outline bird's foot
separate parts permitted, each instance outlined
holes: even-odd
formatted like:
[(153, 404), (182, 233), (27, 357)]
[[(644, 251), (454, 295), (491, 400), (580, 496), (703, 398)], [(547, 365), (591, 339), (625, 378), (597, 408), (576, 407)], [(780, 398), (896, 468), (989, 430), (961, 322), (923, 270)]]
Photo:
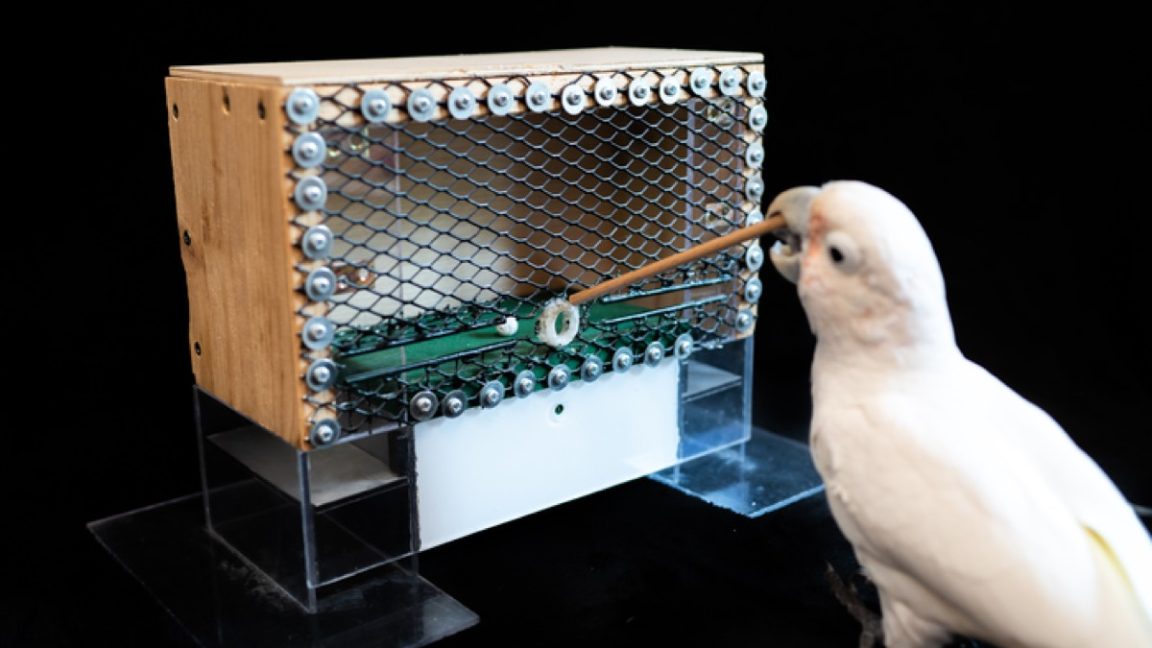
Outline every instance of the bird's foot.
[(844, 582), (831, 565), (826, 563), (826, 579), (835, 597), (860, 624), (862, 628), (859, 644), (859, 648), (871, 648), (878, 644), (883, 645), (883, 629), (881, 615), (873, 611), (862, 602), (854, 584)]

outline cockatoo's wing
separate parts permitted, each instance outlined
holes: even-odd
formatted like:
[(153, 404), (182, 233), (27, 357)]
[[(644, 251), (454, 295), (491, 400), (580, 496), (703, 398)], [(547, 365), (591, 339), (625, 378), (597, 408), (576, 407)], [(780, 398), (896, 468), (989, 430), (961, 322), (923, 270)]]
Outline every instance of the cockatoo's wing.
[(1052, 420), (980, 368), (958, 357), (924, 372), (890, 376), (861, 389), (859, 379), (839, 372), (818, 376), (812, 441), (814, 455), (825, 479), (833, 512), (885, 599), (885, 607), (911, 610), (915, 621), (1008, 645), (1099, 646), (1152, 646), (1152, 626), (1147, 596), (1152, 548), (1142, 527), (1115, 488)]

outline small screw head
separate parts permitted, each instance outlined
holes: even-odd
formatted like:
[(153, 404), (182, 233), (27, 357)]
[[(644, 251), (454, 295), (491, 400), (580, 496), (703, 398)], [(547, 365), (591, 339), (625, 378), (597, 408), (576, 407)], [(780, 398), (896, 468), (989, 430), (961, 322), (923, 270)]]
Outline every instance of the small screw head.
[(692, 84), (694, 88), (698, 90), (702, 90), (707, 87), (708, 82), (707, 79), (702, 76), (698, 76), (692, 80)]
[(646, 98), (649, 93), (649, 88), (646, 86), (638, 86), (635, 91), (636, 96), (640, 98)]
[(313, 368), (312, 373), (312, 377), (315, 382), (319, 384), (327, 383), (331, 377), (331, 371), (326, 365), (321, 365)]
[(321, 233), (317, 232), (312, 234), (308, 239), (308, 245), (311, 250), (316, 251), (323, 250), (327, 242), (327, 237)]
[(456, 416), (463, 412), (465, 405), (461, 398), (457, 396), (451, 396), (446, 399), (444, 407), (447, 414), (452, 417)]
[(493, 99), (494, 103), (498, 106), (503, 107), (507, 106), (509, 102), (509, 96), (503, 93), (498, 93), (500, 94), (495, 95)]
[(589, 365), (587, 371), (589, 375), (594, 376), (599, 376), (601, 371), (599, 364), (594, 363)]
[(468, 95), (461, 95), (456, 98), (455, 103), (456, 108), (463, 110), (467, 110), (472, 104), (472, 97)]
[(499, 402), (499, 394), (494, 391), (487, 391), (484, 396), (484, 401), (488, 406), (494, 405)]
[(533, 379), (525, 377), (519, 379), (517, 384), (518, 390), (522, 393), (529, 393), (534, 389), (535, 383)]
[(326, 336), (327, 329), (323, 324), (318, 323), (311, 325), (308, 329), (308, 336), (313, 340), (319, 340)]
[(339, 433), (339, 425), (334, 421), (330, 419), (316, 422), (312, 427), (311, 436), (312, 445), (321, 446), (326, 445), (334, 441), (337, 437)]
[(742, 332), (747, 330), (751, 325), (753, 320), (751, 314), (746, 311), (741, 311), (737, 316), (735, 322), (735, 327)]
[(654, 365), (658, 363), (663, 359), (664, 353), (662, 346), (658, 343), (654, 342), (645, 350), (645, 360), (647, 365)]
[(751, 303), (757, 303), (762, 293), (762, 284), (758, 278), (752, 278), (747, 283), (745, 287), (744, 296), (745, 300)]
[(323, 197), (323, 191), (317, 186), (311, 185), (305, 188), (304, 193), (305, 197), (310, 201), (317, 202)]
[(542, 91), (535, 91), (531, 97), (531, 101), (533, 104), (538, 106), (543, 105), (546, 100), (546, 94)]
[(574, 106), (580, 104), (580, 96), (575, 93), (570, 93), (566, 96), (565, 100), (568, 104)]
[(381, 98), (375, 98), (368, 103), (369, 112), (375, 116), (379, 116), (385, 112), (388, 106), (388, 104)]
[(662, 90), (665, 95), (671, 96), (676, 94), (677, 90), (676, 86), (670, 84), (663, 86)]
[(429, 111), (432, 107), (431, 103), (431, 99), (425, 96), (420, 96), (414, 101), (414, 105), (417, 110), (423, 113)]
[(332, 286), (331, 281), (326, 277), (321, 276), (313, 279), (312, 286), (317, 292), (324, 293), (328, 292)]
[(418, 412), (427, 413), (432, 411), (434, 404), (430, 398), (426, 396), (419, 396), (413, 401), (413, 406)]
[(732, 75), (726, 75), (723, 81), (724, 86), (730, 88), (736, 86), (736, 78)]
[(300, 150), (301, 153), (304, 157), (309, 158), (315, 157), (319, 152), (318, 148), (315, 143), (309, 141), (301, 145)]
[(691, 350), (692, 342), (687, 340), (681, 340), (677, 345), (676, 351), (680, 356), (687, 355)]
[(313, 104), (311, 97), (300, 93), (295, 99), (293, 105), (294, 110), (301, 114), (306, 113), (312, 108)]
[(606, 101), (610, 101), (614, 97), (616, 93), (615, 89), (611, 86), (605, 85), (600, 88), (599, 92), (599, 96), (602, 100)]

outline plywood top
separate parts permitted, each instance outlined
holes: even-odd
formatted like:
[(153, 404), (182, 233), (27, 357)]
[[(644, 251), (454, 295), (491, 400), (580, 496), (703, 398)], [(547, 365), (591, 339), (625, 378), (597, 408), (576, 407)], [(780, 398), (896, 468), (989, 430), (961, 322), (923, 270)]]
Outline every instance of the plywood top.
[(621, 69), (643, 69), (733, 65), (763, 62), (763, 56), (759, 53), (615, 47), (601, 48), (423, 57), (186, 66), (175, 66), (170, 69), (172, 76), (241, 82), (252, 84), (289, 86), (311, 84), (447, 79), (475, 76), (485, 77), (592, 72)]

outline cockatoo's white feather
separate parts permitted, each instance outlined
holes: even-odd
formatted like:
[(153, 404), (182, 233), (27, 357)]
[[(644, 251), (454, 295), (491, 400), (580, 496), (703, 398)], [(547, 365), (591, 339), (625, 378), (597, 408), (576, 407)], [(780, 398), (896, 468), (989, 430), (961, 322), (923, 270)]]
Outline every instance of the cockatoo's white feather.
[(860, 182), (833, 182), (820, 189), (802, 188), (783, 193), (768, 211), (783, 213), (795, 238), (772, 251), (772, 262), (787, 276), (798, 277), (799, 294), (818, 341), (812, 370), (814, 410), (810, 441), (816, 465), (824, 479), (832, 512), (880, 593), (886, 644), (893, 647), (938, 645), (954, 632), (1008, 646), (1152, 646), (1152, 541), (1115, 486), (1048, 415), (962, 355), (956, 347), (940, 269), (926, 234), (910, 211), (888, 193)]

